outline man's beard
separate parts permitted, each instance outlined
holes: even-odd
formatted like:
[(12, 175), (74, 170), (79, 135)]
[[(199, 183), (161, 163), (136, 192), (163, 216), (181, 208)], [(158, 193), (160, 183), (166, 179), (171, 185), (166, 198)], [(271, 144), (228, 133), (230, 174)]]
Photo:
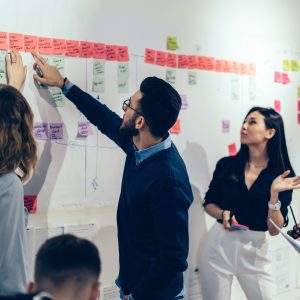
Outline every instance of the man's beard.
[(139, 132), (135, 127), (135, 122), (138, 116), (136, 113), (132, 118), (125, 123), (123, 119), (123, 122), (120, 128), (120, 134), (122, 138), (127, 138), (136, 136), (140, 133)]

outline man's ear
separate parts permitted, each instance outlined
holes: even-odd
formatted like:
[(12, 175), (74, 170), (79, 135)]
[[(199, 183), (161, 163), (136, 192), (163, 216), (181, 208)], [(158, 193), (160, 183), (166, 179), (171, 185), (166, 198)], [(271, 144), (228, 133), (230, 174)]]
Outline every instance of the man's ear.
[(35, 283), (31, 281), (27, 284), (27, 291), (28, 293), (32, 293), (36, 291), (35, 289), (36, 287), (35, 288)]
[(136, 120), (135, 124), (135, 128), (137, 129), (141, 129), (145, 124), (146, 126), (145, 118), (143, 116), (139, 116)]
[(101, 286), (100, 282), (97, 282), (93, 284), (91, 290), (91, 292), (89, 300), (99, 300), (100, 298), (100, 286)]

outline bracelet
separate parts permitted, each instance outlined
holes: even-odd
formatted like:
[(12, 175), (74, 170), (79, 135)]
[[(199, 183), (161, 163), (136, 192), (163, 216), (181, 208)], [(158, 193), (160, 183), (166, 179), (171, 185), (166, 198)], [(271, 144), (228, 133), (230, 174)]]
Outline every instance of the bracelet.
[(67, 77), (65, 77), (63, 81), (63, 86), (62, 84), (61, 90), (64, 91), (66, 82), (67, 81)]

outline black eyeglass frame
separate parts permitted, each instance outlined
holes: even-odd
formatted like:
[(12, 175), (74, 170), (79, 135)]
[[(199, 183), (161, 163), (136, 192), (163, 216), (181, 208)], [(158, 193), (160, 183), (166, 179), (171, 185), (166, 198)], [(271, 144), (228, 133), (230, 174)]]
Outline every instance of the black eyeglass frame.
[(147, 124), (148, 124), (146, 118), (144, 114), (139, 111), (135, 109), (130, 106), (131, 102), (131, 98), (124, 100), (122, 106), (123, 111), (125, 112), (127, 108), (129, 108), (136, 112), (139, 115), (143, 117), (146, 123)]

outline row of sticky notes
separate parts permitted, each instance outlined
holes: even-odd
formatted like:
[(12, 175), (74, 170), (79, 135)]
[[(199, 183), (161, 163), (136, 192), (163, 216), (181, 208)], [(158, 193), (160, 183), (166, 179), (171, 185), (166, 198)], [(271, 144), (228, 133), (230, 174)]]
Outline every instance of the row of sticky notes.
[(128, 46), (111, 45), (107, 45), (103, 43), (99, 43), (86, 41), (69, 40), (34, 36), (30, 35), (25, 35), (18, 33), (14, 33), (0, 32), (0, 50), (9, 50), (31, 52), (35, 52), (46, 55), (62, 55), (74, 57), (93, 58), (110, 60), (111, 61), (129, 61)]
[(300, 67), (297, 60), (283, 60), (282, 65), (283, 67), (283, 71), (296, 71), (296, 72), (300, 70)]
[(49, 126), (47, 122), (35, 122), (33, 128), (34, 137), (38, 140), (48, 140), (49, 138), (55, 140), (59, 139), (63, 139), (63, 123), (50, 123)]
[(276, 71), (274, 73), (274, 82), (276, 83), (285, 84), (289, 84), (291, 81), (287, 73), (284, 73)]
[(256, 65), (253, 63), (244, 63), (233, 61), (218, 59), (213, 57), (209, 57), (193, 55), (177, 54), (145, 48), (145, 55), (144, 60), (146, 63), (153, 64), (174, 68), (185, 69), (196, 69), (212, 71), (221, 72), (232, 73), (246, 75), (256, 75)]

